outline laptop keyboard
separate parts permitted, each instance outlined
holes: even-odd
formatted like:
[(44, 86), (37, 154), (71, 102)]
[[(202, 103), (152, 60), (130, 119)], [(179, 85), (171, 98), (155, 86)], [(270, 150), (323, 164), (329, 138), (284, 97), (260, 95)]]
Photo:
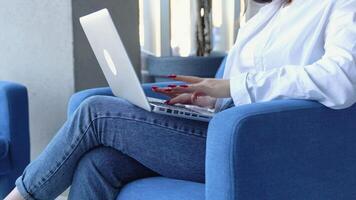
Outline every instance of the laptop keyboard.
[(161, 113), (165, 113), (169, 115), (186, 118), (191, 119), (195, 119), (203, 121), (208, 121), (212, 118), (213, 114), (214, 113), (206, 112), (204, 113), (195, 111), (191, 109), (184, 107), (184, 105), (174, 105), (176, 106), (168, 105), (163, 103), (155, 102), (151, 102), (152, 109), (157, 111)]
[(149, 102), (152, 104), (160, 107), (164, 107), (164, 108), (173, 110), (179, 112), (179, 110), (183, 111), (196, 112), (194, 111), (186, 108), (182, 105), (170, 105), (158, 102)]

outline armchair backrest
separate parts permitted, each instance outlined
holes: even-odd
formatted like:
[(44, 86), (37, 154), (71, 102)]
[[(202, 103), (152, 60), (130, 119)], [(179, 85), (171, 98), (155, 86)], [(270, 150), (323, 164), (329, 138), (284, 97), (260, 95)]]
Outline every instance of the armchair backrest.
[(223, 77), (224, 73), (225, 66), (227, 57), (225, 57), (220, 66), (215, 76), (215, 78), (221, 79)]

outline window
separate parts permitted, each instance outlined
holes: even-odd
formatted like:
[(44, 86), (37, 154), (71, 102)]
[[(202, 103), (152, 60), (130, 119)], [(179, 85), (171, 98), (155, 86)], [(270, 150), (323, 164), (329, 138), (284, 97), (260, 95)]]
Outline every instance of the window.
[[(143, 51), (159, 56), (164, 55), (170, 55), (189, 56), (195, 54), (195, 21), (196, 5), (194, 0), (140, 0), (140, 40)], [(213, 46), (215, 51), (227, 51), (233, 46), (236, 30), (236, 21), (239, 17), (240, 5), (238, 0), (212, 0), (213, 40)]]
[(173, 55), (188, 56), (194, 53), (193, 50), (193, 43), (195, 35), (194, 34), (194, 19), (195, 9), (193, 4), (191, 0), (171, 0), (170, 10), (171, 12), (171, 46)]

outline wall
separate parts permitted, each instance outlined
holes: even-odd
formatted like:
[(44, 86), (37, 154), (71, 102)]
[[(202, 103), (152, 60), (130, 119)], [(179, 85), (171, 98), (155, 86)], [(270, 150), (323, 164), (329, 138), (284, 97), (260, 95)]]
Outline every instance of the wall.
[(138, 1), (129, 0), (73, 0), (73, 5), (71, 0), (33, 0), (29, 1), (21, 0), (0, 0), (0, 80), (8, 80), (18, 82), (26, 85), (29, 91), (31, 144), (31, 156), (33, 160), (41, 152), (64, 122), (66, 118), (67, 103), (71, 95), (76, 91), (88, 88), (106, 85), (105, 80), (84, 34), (78, 22), (78, 17), (107, 6), (112, 13), (114, 20), (119, 27), (119, 31), (133, 64), (138, 72), (140, 67), (140, 54), (138, 24)]
[(67, 101), (74, 91), (73, 68), (73, 60), (71, 4), (70, 0), (51, 0), (49, 1), (37, 0), (26, 1), (22, 0), (0, 0), (0, 79), (19, 82), (27, 86), (29, 91), (30, 111), (31, 142), (32, 150), (31, 154), (32, 158), (36, 157), (40, 151), (44, 148), (65, 119)]

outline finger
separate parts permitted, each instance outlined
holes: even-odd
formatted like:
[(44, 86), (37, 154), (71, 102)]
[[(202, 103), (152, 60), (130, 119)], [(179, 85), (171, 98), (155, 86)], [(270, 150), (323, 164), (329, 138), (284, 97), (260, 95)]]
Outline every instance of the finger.
[(164, 92), (171, 92), (172, 90), (172, 88), (170, 87), (157, 87), (152, 89), (155, 91)]
[(171, 84), (166, 87), (173, 88), (177, 87), (178, 86), (174, 84)]
[(191, 97), (191, 101), (194, 103), (197, 102), (199, 95), (200, 97), (199, 93), (195, 92), (194, 92)]
[(167, 102), (168, 104), (172, 105), (180, 103), (181, 104), (192, 104), (191, 99), (191, 95), (185, 94), (184, 95), (180, 95), (174, 98), (173, 98)]
[(158, 88), (154, 90), (155, 92), (160, 93), (172, 95), (178, 95), (182, 93), (178, 93), (173, 90), (175, 88), (170, 88), (166, 87), (168, 88)]
[(157, 93), (165, 95), (171, 98), (176, 97), (177, 95), (176, 93), (172, 93), (172, 90), (167, 88), (165, 89), (156, 87), (152, 87), (152, 91)]
[(180, 81), (190, 83), (198, 83), (204, 80), (203, 78), (192, 76), (185, 76), (172, 75), (168, 76), (168, 77), (177, 81)]
[(203, 93), (203, 89), (201, 85), (197, 84), (193, 84), (191, 85), (187, 85), (181, 86), (174, 88), (172, 88), (170, 89), (172, 93), (178, 94), (189, 93), (194, 93), (196, 92), (200, 94), (201, 93)]

